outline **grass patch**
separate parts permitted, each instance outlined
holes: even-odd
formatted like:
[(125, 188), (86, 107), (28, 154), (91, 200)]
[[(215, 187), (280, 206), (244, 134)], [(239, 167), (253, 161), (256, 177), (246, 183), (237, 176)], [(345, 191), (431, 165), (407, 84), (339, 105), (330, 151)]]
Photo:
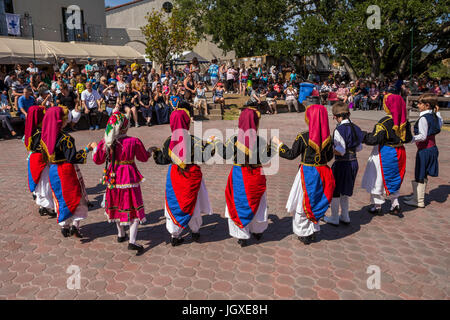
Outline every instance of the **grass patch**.
[(231, 104), (233, 105), (226, 105), (224, 109), (223, 120), (234, 120), (238, 119), (240, 114), (240, 110), (236, 104)]

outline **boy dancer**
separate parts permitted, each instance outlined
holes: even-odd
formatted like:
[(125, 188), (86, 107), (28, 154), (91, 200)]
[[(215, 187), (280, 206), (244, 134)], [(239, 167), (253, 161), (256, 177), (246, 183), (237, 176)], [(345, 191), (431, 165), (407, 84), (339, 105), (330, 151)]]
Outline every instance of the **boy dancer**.
[(418, 150), (416, 155), (415, 172), (415, 180), (412, 182), (413, 194), (405, 199), (404, 203), (408, 205), (423, 208), (425, 207), (424, 199), (425, 197), (425, 191), (428, 181), (427, 176), (438, 177), (438, 158), (439, 152), (435, 140), (435, 135), (440, 133), (443, 122), (437, 103), (437, 98), (435, 94), (428, 93), (420, 96), (418, 106), (420, 111), (420, 117), (414, 126), (414, 133), (413, 142), (416, 142)]
[[(348, 105), (342, 102), (338, 102), (333, 105), (332, 109), (333, 117), (338, 123), (333, 136), (335, 160), (332, 169), (336, 184), (331, 205), (331, 217), (324, 216), (325, 222), (335, 226), (339, 225), (340, 221), (346, 224), (350, 223), (349, 213), (348, 211), (349, 207), (348, 200), (353, 194), (354, 185), (358, 170), (358, 163), (356, 153), (362, 150), (362, 142), (364, 135), (359, 127), (353, 124), (350, 120), (350, 114)], [(339, 205), (341, 208), (341, 214), (339, 217)]]

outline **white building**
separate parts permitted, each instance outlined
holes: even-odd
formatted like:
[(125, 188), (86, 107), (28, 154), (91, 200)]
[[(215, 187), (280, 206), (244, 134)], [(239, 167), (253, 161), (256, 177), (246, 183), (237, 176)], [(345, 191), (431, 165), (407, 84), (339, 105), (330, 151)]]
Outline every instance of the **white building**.
[[(139, 28), (146, 25), (146, 21), (145, 16), (154, 9), (160, 10), (164, 2), (168, 0), (136, 0), (124, 4), (106, 9), (106, 25), (108, 33), (108, 44), (119, 45), (128, 45), (145, 55), (145, 39)], [(219, 60), (228, 60), (235, 59), (234, 52), (225, 53), (213, 43), (209, 41), (201, 41), (192, 49), (195, 53), (209, 61), (215, 58)]]

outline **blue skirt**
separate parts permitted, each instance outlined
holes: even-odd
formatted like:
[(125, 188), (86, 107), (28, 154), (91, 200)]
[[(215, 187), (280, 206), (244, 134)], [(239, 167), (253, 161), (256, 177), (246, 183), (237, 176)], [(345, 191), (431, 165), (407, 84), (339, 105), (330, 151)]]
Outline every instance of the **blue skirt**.
[(339, 197), (342, 195), (348, 196), (352, 196), (355, 182), (357, 174), (359, 168), (357, 160), (353, 160), (349, 161), (335, 161), (332, 166), (332, 169), (336, 184), (335, 191), (334, 189), (333, 197)]
[(418, 150), (416, 155), (415, 172), (415, 178), (416, 182), (423, 183), (425, 178), (428, 176), (437, 177), (439, 172), (438, 159), (439, 152), (437, 146), (432, 146), (434, 147)]
[(164, 103), (156, 103), (154, 107), (154, 109), (156, 116), (157, 124), (166, 124), (170, 122), (171, 107), (168, 105)]

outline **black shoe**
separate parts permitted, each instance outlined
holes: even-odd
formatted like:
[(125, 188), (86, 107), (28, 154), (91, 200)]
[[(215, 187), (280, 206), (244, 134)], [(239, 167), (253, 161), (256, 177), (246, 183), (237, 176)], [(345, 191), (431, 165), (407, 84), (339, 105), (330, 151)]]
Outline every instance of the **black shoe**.
[(304, 237), (303, 236), (299, 236), (298, 239), (303, 243), (306, 245), (308, 245), (312, 243), (313, 242), (312, 239), (312, 235)]
[(62, 228), (61, 231), (62, 235), (67, 238), (68, 237), (70, 236), (70, 232), (69, 228)]
[(89, 209), (94, 207), (94, 203), (93, 205), (89, 200), (87, 204)]
[(200, 233), (192, 233), (192, 238), (194, 242), (199, 242), (200, 237)]
[(47, 215), (52, 218), (55, 218), (57, 215), (57, 213), (53, 210), (46, 209)]
[(142, 253), (144, 248), (142, 245), (140, 245), (129, 243), (128, 246), (128, 250), (136, 250), (138, 255), (139, 254)]
[(126, 242), (124, 241), (128, 240), (128, 238), (126, 234), (125, 236), (121, 237), (117, 237), (117, 242), (119, 243)]
[(47, 210), (45, 208), (41, 207), (40, 206), (39, 211), (40, 216), (45, 216), (47, 214)]
[(399, 217), (403, 217), (403, 215), (401, 211), (401, 209), (399, 205), (395, 206), (394, 208), (390, 209), (389, 214), (394, 215)]
[(246, 239), (240, 239), (239, 238), (238, 243), (241, 247), (246, 247), (248, 244)]
[(83, 238), (83, 236), (80, 231), (78, 227), (77, 229), (76, 227), (72, 225), (71, 229), (70, 230), (70, 234), (71, 236), (74, 235), (78, 238)]
[(252, 233), (252, 235), (253, 235), (255, 239), (259, 241), (262, 237), (262, 233)]
[(171, 239), (171, 243), (173, 247), (180, 245), (184, 242), (184, 239), (182, 238), (176, 238), (172, 237)]
[(37, 197), (35, 194), (32, 194), (33, 200), (35, 201)]
[(372, 207), (368, 209), (368, 212), (374, 215), (380, 215), (382, 210), (381, 209), (381, 208)]

